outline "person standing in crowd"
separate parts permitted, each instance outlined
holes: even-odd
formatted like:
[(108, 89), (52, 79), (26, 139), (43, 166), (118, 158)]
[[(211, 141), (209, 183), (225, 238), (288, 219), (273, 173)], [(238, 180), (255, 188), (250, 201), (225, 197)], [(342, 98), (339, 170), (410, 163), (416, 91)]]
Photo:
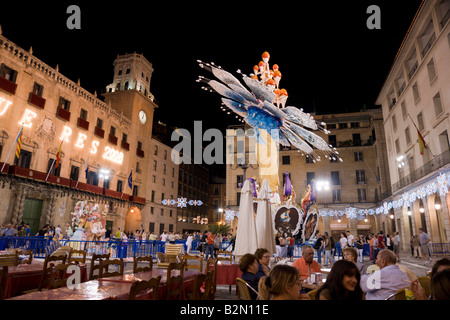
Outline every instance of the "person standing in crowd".
[(324, 239), (325, 257), (325, 266), (328, 266), (330, 261), (332, 266), (335, 262), (335, 260), (332, 255), (332, 242), (327, 232), (325, 232)]
[(359, 235), (357, 238), (356, 243), (356, 247), (358, 254), (359, 262), (362, 263), (364, 262), (363, 252), (364, 244), (365, 241), (362, 235)]
[(287, 250), (288, 259), (289, 258), (291, 262), (292, 261), (294, 253), (295, 239), (292, 234), (289, 234), (288, 238), (287, 239), (288, 252)]
[[(261, 277), (257, 275), (258, 271), (258, 263), (255, 255), (248, 253), (240, 258), (239, 263), (239, 268), (243, 274), (242, 273), (241, 279), (247, 282), (247, 284), (257, 292), (258, 292), (258, 284)], [(249, 290), (252, 300), (256, 300), (257, 294), (253, 290)]]
[(347, 240), (348, 244), (347, 242), (348, 247), (353, 247), (354, 245), (354, 236), (349, 232), (351, 231), (347, 231), (346, 234)]
[(259, 296), (258, 300), (300, 300), (298, 299), (309, 300), (308, 295), (300, 295), (301, 285), (300, 276), (298, 271), (296, 268), (286, 265), (276, 265), (272, 270), (268, 276), (263, 277), (260, 279), (258, 288)]
[(428, 265), (432, 260), (432, 258), (430, 256), (430, 251), (429, 244), (431, 240), (431, 239), (428, 234), (424, 232), (423, 228), (419, 228), (420, 236), (420, 244), (422, 253), (425, 260), (425, 265)]
[(215, 237), (209, 230), (207, 233), (206, 243), (207, 241), (206, 254), (206, 259), (207, 261), (209, 257), (214, 258), (214, 243)]
[[(361, 278), (361, 288), (366, 294), (366, 300), (384, 300), (406, 286), (406, 283), (411, 283), (408, 277), (396, 264), (396, 257), (394, 253), (387, 249), (383, 249), (378, 253), (376, 263), (380, 270), (381, 271), (374, 271), (379, 274), (373, 275), (363, 275)], [(378, 282), (374, 285), (372, 278)]]
[(192, 234), (189, 234), (187, 237), (186, 244), (187, 248), (186, 252), (189, 254), (192, 248), (193, 238)]
[(397, 232), (395, 232), (395, 235), (393, 241), (393, 245), (394, 253), (397, 257), (397, 262), (401, 262), (400, 255), (400, 240), (399, 233)]
[(216, 234), (214, 240), (214, 257), (217, 258), (217, 254), (218, 252), (221, 248), (222, 242), (222, 238), (220, 234)]
[(167, 242), (167, 240), (168, 236), (166, 231), (164, 230), (160, 237), (160, 241), (165, 242), (163, 243)]
[(317, 239), (315, 245), (314, 243), (314, 247), (317, 251), (317, 259), (319, 264), (323, 263), (322, 262), (321, 260), (323, 251), (324, 249), (324, 243), (323, 239), (320, 234), (317, 234)]
[(374, 253), (374, 248), (375, 238), (373, 234), (369, 234), (369, 239), (370, 255), (370, 260), (375, 260), (373, 259)]
[(346, 234), (343, 232), (340, 233), (340, 240), (339, 240), (341, 252), (342, 255), (342, 250), (346, 248), (347, 246), (348, 248), (348, 241), (346, 237)]
[(279, 233), (278, 232), (276, 236), (275, 236), (276, 252), (276, 257), (281, 258), (281, 251), (280, 240), (281, 234)]
[[(330, 273), (327, 277), (325, 284), (316, 292), (316, 300), (347, 300), (358, 301), (365, 300), (364, 294), (361, 288), (361, 276), (356, 264), (346, 260), (340, 260), (335, 263), (332, 268)], [(355, 249), (353, 248), (347, 248), (344, 250)]]

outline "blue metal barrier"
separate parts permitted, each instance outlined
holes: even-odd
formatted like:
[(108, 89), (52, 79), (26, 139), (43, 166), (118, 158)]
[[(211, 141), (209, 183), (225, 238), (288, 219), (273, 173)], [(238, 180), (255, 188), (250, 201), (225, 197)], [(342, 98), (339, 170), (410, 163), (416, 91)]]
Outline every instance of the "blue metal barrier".
[(450, 254), (450, 243), (432, 243), (430, 247), (431, 254)]
[(3, 250), (11, 248), (15, 249), (16, 248), (20, 248), (26, 250), (33, 250), (33, 256), (37, 258), (45, 258), (46, 253), (45, 252), (45, 248), (49, 245), (52, 240), (52, 237), (0, 237), (0, 250)]

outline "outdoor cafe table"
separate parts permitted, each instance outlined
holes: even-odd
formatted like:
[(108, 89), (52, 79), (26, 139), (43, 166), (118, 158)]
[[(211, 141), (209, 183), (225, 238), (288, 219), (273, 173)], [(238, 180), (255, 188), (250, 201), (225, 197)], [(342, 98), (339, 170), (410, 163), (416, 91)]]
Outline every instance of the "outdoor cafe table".
[[(161, 275), (161, 280), (158, 295), (162, 299), (167, 291), (166, 283), (167, 279), (167, 269), (156, 269), (150, 272), (146, 272), (135, 274), (127, 274), (122, 276), (99, 279), (81, 283), (79, 288), (70, 289), (66, 287), (56, 289), (37, 292), (12, 298), (11, 300), (128, 300), (131, 287), (135, 281), (148, 280)], [(183, 285), (185, 292), (191, 290), (196, 275), (201, 272), (196, 271), (184, 271), (184, 283)], [(173, 271), (172, 275), (176, 276), (179, 271)], [(145, 295), (146, 298), (150, 298), (150, 293)], [(144, 298), (143, 296), (137, 298)]]
[[(23, 265), (8, 267), (8, 276), (6, 286), (5, 295), (5, 299), (7, 299), (15, 296), (21, 292), (38, 288), (40, 283), (43, 271), (43, 263), (32, 263), (34, 264), (26, 265), (28, 264)], [(81, 273), (81, 281), (86, 283), (87, 279), (87, 270), (85, 265), (80, 265)]]
[(218, 261), (217, 266), (217, 273), (216, 284), (219, 285), (236, 285), (236, 278), (241, 278), (242, 274), (243, 273), (239, 270), (239, 266), (238, 262), (232, 261), (234, 262), (224, 261)]

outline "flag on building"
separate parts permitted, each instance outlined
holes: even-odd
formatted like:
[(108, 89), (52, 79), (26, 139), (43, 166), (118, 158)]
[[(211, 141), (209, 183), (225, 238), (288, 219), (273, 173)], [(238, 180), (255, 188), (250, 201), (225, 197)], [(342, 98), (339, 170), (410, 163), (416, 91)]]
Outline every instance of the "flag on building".
[(62, 145), (64, 141), (65, 140), (63, 140), (56, 155), (56, 163), (55, 168), (56, 170), (59, 166), (61, 161), (61, 155)]
[(89, 162), (91, 151), (89, 151), (89, 153), (85, 166), (85, 177), (86, 181), (88, 180), (89, 166)]
[(130, 175), (128, 179), (128, 184), (130, 188), (131, 190), (132, 188), (133, 182), (132, 173), (133, 175), (133, 170), (132, 168)]
[(20, 157), (22, 141), (23, 131), (23, 125), (16, 139), (17, 144), (16, 155), (17, 159), (21, 158)]
[(419, 130), (416, 128), (417, 129), (419, 145), (420, 150), (420, 154), (422, 155), (424, 154), (424, 150), (428, 147), (427, 146), (424, 139), (421, 134)]

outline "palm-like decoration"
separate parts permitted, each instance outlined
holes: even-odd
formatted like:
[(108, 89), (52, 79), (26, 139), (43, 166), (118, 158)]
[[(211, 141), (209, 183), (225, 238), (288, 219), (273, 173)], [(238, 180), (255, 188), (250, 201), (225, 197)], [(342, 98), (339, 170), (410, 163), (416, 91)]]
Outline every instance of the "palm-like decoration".
[[(263, 54), (263, 61), (254, 68), (254, 74), (249, 77), (239, 71), (250, 91), (240, 83), (238, 79), (228, 72), (217, 66), (199, 61), (200, 67), (209, 71), (221, 82), (208, 79), (202, 76), (196, 81), (208, 84), (213, 90), (223, 96), (222, 101), (225, 106), (241, 117), (248, 124), (256, 130), (266, 130), (275, 141), (286, 147), (292, 146), (312, 157), (313, 161), (321, 161), (321, 156), (316, 153), (313, 147), (323, 152), (326, 158), (342, 161), (336, 149), (331, 146), (322, 138), (308, 129), (322, 131), (326, 134), (331, 133), (322, 126), (326, 124), (317, 122), (312, 116), (295, 107), (285, 107), (287, 96), (286, 90), (279, 88), (281, 73), (278, 66), (274, 65), (275, 71), (270, 70), (269, 63), (270, 56), (267, 52)], [(211, 90), (204, 87), (205, 90)]]

